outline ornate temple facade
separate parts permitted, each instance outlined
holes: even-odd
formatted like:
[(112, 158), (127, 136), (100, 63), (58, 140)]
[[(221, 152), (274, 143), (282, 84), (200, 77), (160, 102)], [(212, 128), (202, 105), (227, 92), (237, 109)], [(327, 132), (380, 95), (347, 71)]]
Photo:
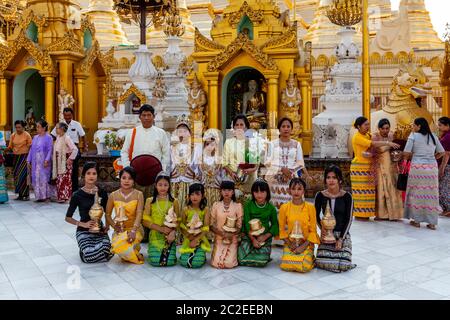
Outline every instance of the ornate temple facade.
[(93, 138), (93, 130), (105, 112), (106, 99), (112, 83), (111, 70), (114, 59), (113, 49), (103, 53), (96, 38), (95, 26), (81, 15), (81, 9), (77, 1), (57, 0), (52, 1), (36, 0), (27, 2), (26, 8), (17, 15), (17, 23), (11, 25), (4, 44), (0, 45), (0, 129), (9, 131), (15, 120), (24, 119), (26, 112), (31, 108), (34, 114), (34, 121), (43, 117), (52, 127), (58, 120), (58, 94), (63, 87), (75, 100), (74, 110), (77, 118), (88, 130), (88, 138)]

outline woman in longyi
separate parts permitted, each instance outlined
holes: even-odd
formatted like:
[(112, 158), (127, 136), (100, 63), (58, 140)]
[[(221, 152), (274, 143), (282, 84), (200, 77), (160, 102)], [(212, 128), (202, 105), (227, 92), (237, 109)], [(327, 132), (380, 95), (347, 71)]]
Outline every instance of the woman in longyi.
[[(134, 188), (136, 173), (132, 167), (126, 167), (119, 173), (121, 188), (111, 194), (108, 200), (106, 211), (106, 217), (108, 225), (112, 225), (115, 231), (112, 237), (111, 246), (111, 252), (118, 255), (124, 261), (139, 264), (144, 264), (144, 258), (140, 251), (140, 244), (143, 238), (143, 229), (141, 223), (144, 203), (143, 194)], [(114, 220), (112, 217), (112, 212), (114, 208), (115, 214)]]
[(179, 213), (179, 205), (177, 200), (172, 197), (170, 186), (170, 174), (161, 171), (156, 178), (153, 197), (146, 199), (142, 224), (150, 230), (148, 249), (148, 262), (154, 267), (174, 266), (177, 262), (176, 251), (176, 233), (181, 219)]

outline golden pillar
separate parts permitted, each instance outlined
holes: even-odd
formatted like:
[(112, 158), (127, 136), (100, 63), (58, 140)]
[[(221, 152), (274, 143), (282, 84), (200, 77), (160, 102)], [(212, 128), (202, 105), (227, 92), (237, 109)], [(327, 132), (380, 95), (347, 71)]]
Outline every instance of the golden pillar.
[(8, 93), (9, 89), (10, 79), (4, 75), (0, 77), (0, 129), (3, 131), (8, 124), (9, 117), (10, 117), (8, 105)]
[(82, 123), (83, 123), (83, 112), (85, 107), (84, 104), (84, 98), (85, 94), (84, 92), (86, 80), (89, 76), (83, 73), (76, 73), (75, 75), (74, 73), (75, 81), (75, 85), (76, 89), (75, 100), (76, 101), (75, 112), (76, 120)]
[(220, 120), (220, 116), (219, 112), (220, 108), (219, 97), (219, 72), (208, 72), (203, 75), (208, 82), (208, 127), (210, 128), (221, 129)]
[(99, 80), (98, 81), (97, 83), (98, 87), (98, 101), (99, 111), (98, 113), (99, 117), (98, 121), (100, 122), (103, 117), (106, 116), (106, 106), (107, 100), (106, 83), (104, 78)]
[(279, 101), (279, 74), (278, 70), (277, 72), (264, 73), (265, 78), (268, 80), (267, 104), (268, 122), (268, 129), (273, 130), (277, 128), (278, 115), (279, 111), (278, 109)]
[(450, 81), (447, 80), (447, 81), (441, 83), (442, 89), (443, 102), (442, 103), (442, 116), (446, 116), (449, 117), (450, 115)]
[(52, 73), (41, 73), (41, 76), (44, 77), (45, 81), (45, 119), (49, 125), (49, 129), (55, 125), (55, 100), (56, 96), (55, 91), (55, 75)]
[(312, 148), (312, 95), (311, 80), (308, 75), (299, 76), (301, 94), (302, 98), (301, 114), (302, 134), (301, 133), (302, 141), (302, 148), (305, 155), (310, 155)]
[(363, 29), (363, 58), (362, 56), (363, 64), (363, 116), (370, 120), (371, 113), (370, 98), (370, 76), (369, 53), (369, 28), (368, 23), (369, 25), (368, 9), (369, 5), (368, 4), (368, 0), (362, 0), (362, 10), (363, 18), (362, 16), (363, 25), (362, 23)]
[(58, 56), (59, 72), (59, 88), (63, 87), (66, 89), (67, 93), (71, 94), (72, 96), (76, 96), (75, 91), (74, 93), (73, 74), (73, 66), (75, 62), (72, 56), (62, 55), (64, 56)]

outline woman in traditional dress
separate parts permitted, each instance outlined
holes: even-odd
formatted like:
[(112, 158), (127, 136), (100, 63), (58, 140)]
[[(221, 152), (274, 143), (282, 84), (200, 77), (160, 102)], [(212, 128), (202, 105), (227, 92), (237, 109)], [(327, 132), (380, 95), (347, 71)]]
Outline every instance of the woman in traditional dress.
[[(223, 180), (220, 187), (222, 200), (213, 204), (211, 215), (211, 229), (215, 236), (214, 239), (214, 245), (211, 257), (211, 265), (216, 268), (223, 269), (229, 269), (238, 266), (237, 253), (239, 240), (239, 236), (242, 225), (243, 212), (242, 205), (236, 202), (235, 191), (235, 185), (233, 181), (227, 180)], [(234, 226), (228, 226), (226, 222), (230, 219), (234, 222)]]
[(207, 204), (204, 187), (201, 183), (194, 183), (189, 186), (188, 201), (186, 206), (182, 212), (181, 222), (180, 227), (183, 234), (184, 238), (180, 251), (180, 265), (187, 268), (201, 268), (206, 262), (206, 253), (211, 251), (210, 244), (206, 234), (209, 232), (210, 220), (210, 215)]
[[(398, 173), (397, 162), (393, 162), (391, 155), (392, 150), (390, 146), (383, 146), (381, 147), (375, 148), (373, 162), (372, 161), (373, 168), (372, 172), (376, 178), (376, 220), (386, 220), (397, 221), (403, 219), (403, 204), (401, 191), (397, 190), (397, 179)], [(388, 119), (383, 119), (379, 121), (378, 126), (379, 132), (374, 135), (372, 139), (373, 142), (392, 142), (394, 137), (393, 132), (390, 131), (391, 126)], [(400, 161), (401, 159), (396, 160)]]
[(397, 150), (400, 146), (390, 141), (372, 141), (370, 133), (369, 134), (370, 124), (366, 117), (359, 117), (355, 122), (354, 127), (358, 130), (354, 135), (352, 139), (352, 144), (354, 152), (354, 158), (351, 164), (351, 179), (352, 191), (354, 202), (354, 207), (353, 214), (357, 219), (368, 220), (375, 215), (376, 199), (375, 182), (373, 177), (371, 168), (372, 164), (372, 153), (368, 151), (371, 147), (375, 148), (378, 147), (387, 146)]
[(293, 122), (288, 118), (282, 118), (278, 124), (278, 129), (280, 133), (279, 139), (270, 142), (265, 163), (267, 169), (266, 178), (271, 188), (272, 202), (278, 209), (283, 204), (288, 202), (291, 198), (289, 191), (289, 183), (292, 178), (300, 176), (302, 171), (303, 171), (307, 179), (311, 179), (306, 169), (301, 145), (298, 141), (291, 138), (293, 127)]
[(53, 138), (47, 133), (48, 125), (45, 120), (39, 119), (36, 124), (37, 134), (34, 136), (30, 151), (27, 159), (29, 172), (31, 173), (31, 180), (36, 202), (50, 201), (51, 197), (54, 196), (54, 187), (50, 185), (53, 145)]
[(412, 159), (407, 185), (404, 218), (411, 219), (410, 224), (418, 228), (422, 222), (427, 223), (427, 227), (432, 230), (435, 230), (438, 223), (438, 215), (443, 212), (439, 202), (439, 172), (437, 160), (445, 155), (445, 151), (437, 136), (432, 133), (426, 119), (422, 118), (416, 118), (412, 127), (413, 131), (409, 137), (404, 150), (404, 155), (405, 159)]
[(439, 175), (440, 203), (442, 207), (443, 211), (442, 215), (450, 218), (450, 160), (450, 117), (443, 117), (439, 119), (438, 124), (441, 135), (440, 141), (442, 145), (446, 152), (444, 156), (440, 161), (439, 168)]
[[(239, 265), (253, 267), (265, 267), (270, 261), (272, 238), (279, 234), (279, 228), (276, 207), (270, 203), (271, 195), (270, 188), (266, 181), (262, 179), (257, 179), (253, 185), (251, 191), (252, 195), (252, 199), (246, 202), (244, 209), (244, 213), (242, 229), (243, 237), (238, 250), (238, 259)], [(252, 222), (252, 226), (259, 225), (263, 227), (256, 231), (251, 227), (250, 222)], [(259, 222), (253, 220), (258, 218)]]
[[(65, 122), (61, 122), (56, 125), (57, 136), (53, 150), (53, 163), (52, 178), (56, 179), (57, 199), (59, 203), (63, 203), (70, 199), (72, 192), (72, 185), (71, 178), (73, 167), (73, 163), (79, 151), (71, 139), (67, 134), (68, 126)], [(75, 168), (76, 171), (79, 168)]]
[(330, 209), (336, 220), (336, 225), (333, 231), (336, 240), (336, 244), (320, 244), (317, 251), (316, 258), (316, 266), (321, 269), (337, 273), (348, 271), (356, 267), (352, 262), (352, 245), (350, 233), (349, 233), (352, 221), (353, 201), (351, 194), (342, 189), (343, 181), (342, 171), (336, 166), (330, 166), (325, 171), (324, 176), (325, 190), (317, 193), (315, 197), (315, 206), (317, 218), (317, 223), (320, 229), (322, 229), (321, 222), (328, 204)]
[[(107, 232), (107, 228), (104, 227), (102, 222), (98, 225), (97, 222), (91, 219), (89, 212), (95, 200), (97, 194), (104, 210), (108, 201), (108, 195), (105, 191), (101, 190), (96, 186), (98, 175), (97, 164), (94, 162), (87, 162), (83, 167), (82, 174), (85, 185), (80, 189), (75, 192), (72, 196), (65, 220), (69, 223), (77, 226), (76, 237), (80, 251), (79, 252), (82, 262), (89, 263), (108, 262), (114, 255), (110, 252), (111, 244)], [(77, 208), (81, 219), (78, 221), (72, 217)], [(98, 226), (100, 228), (100, 232), (95, 232), (92, 229)]]
[[(142, 224), (150, 230), (148, 249), (148, 261), (151, 265), (156, 267), (173, 266), (177, 264), (176, 249), (176, 234), (178, 225), (181, 219), (180, 214), (178, 201), (172, 197), (170, 187), (170, 174), (161, 171), (156, 178), (153, 197), (151, 197), (146, 200)], [(172, 216), (168, 215), (172, 208), (173, 210)]]
[(221, 133), (214, 129), (210, 129), (205, 132), (203, 139), (204, 140), (203, 147), (203, 158), (198, 163), (198, 180), (205, 186), (206, 198), (208, 203), (213, 204), (219, 201), (221, 197), (220, 185), (224, 175), (224, 171), (222, 166), (221, 153), (219, 149), (221, 145), (220, 140)]
[(3, 151), (6, 147), (6, 143), (5, 138), (3, 132), (0, 131), (0, 204), (2, 204), (8, 202), (9, 200), (5, 175), (5, 168), (4, 163), (5, 159), (3, 155)]
[(30, 148), (32, 143), (32, 139), (29, 133), (25, 131), (26, 123), (22, 120), (15, 121), (15, 126), (16, 132), (11, 135), (10, 141), (7, 150), (13, 152), (14, 179), (15, 189), (15, 193), (19, 195), (15, 200), (28, 201), (29, 199), (29, 191), (27, 159)]
[(288, 185), (288, 191), (291, 196), (292, 200), (284, 204), (280, 207), (279, 214), (280, 240), (284, 240), (284, 245), (283, 254), (281, 260), (280, 268), (285, 271), (293, 271), (302, 273), (306, 273), (310, 271), (314, 268), (314, 251), (315, 245), (321, 243), (317, 234), (316, 219), (316, 211), (313, 205), (304, 200), (304, 196), (306, 188), (306, 183), (300, 178), (293, 178)]
[(194, 164), (195, 160), (199, 158), (197, 154), (194, 154), (191, 142), (191, 131), (188, 122), (182, 120), (178, 122), (175, 132), (175, 134), (172, 139), (171, 156), (171, 188), (174, 198), (177, 199), (180, 205), (181, 212), (185, 207), (189, 186), (196, 178), (198, 167)]
[[(254, 146), (256, 139), (250, 139), (246, 137), (246, 133), (250, 125), (248, 120), (245, 115), (240, 114), (234, 117), (232, 124), (233, 132), (233, 137), (226, 140), (224, 147), (222, 163), (227, 177), (232, 179), (235, 183), (240, 193), (237, 197), (242, 203), (247, 197), (251, 195), (251, 188), (255, 180), (256, 180), (260, 162), (260, 156), (258, 146)], [(252, 141), (252, 146), (250, 145)]]
[[(124, 261), (136, 264), (144, 264), (144, 258), (140, 251), (140, 244), (143, 238), (144, 232), (141, 224), (144, 204), (144, 200), (142, 192), (134, 188), (136, 173), (132, 167), (126, 167), (120, 171), (119, 175), (120, 183), (120, 189), (114, 192), (109, 196), (106, 209), (106, 220), (109, 226), (114, 227), (114, 233), (111, 240), (111, 252), (118, 255)], [(114, 208), (115, 218), (112, 218), (112, 212)]]

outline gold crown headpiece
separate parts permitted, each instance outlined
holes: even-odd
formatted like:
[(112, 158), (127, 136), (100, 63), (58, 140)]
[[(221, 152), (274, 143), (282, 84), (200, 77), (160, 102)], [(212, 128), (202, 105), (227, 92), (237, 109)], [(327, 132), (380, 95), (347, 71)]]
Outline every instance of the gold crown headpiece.
[(184, 125), (188, 127), (190, 131), (191, 126), (189, 118), (189, 116), (185, 114), (183, 114), (177, 117), (176, 125), (176, 129), (177, 128), (182, 125)]

